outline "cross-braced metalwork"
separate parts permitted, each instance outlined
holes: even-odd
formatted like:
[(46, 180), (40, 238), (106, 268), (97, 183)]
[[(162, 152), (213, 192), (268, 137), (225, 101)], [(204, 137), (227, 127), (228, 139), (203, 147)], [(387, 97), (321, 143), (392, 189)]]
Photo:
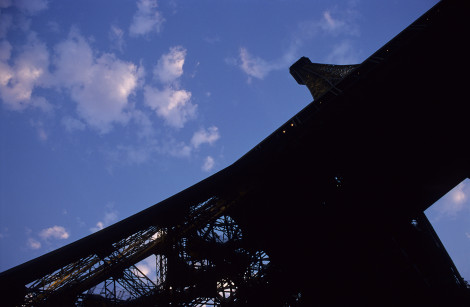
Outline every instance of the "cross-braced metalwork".
[(315, 100), (325, 93), (330, 90), (337, 95), (342, 91), (335, 87), (338, 83), (360, 65), (337, 65), (313, 63), (306, 57), (302, 57), (294, 64), (290, 68), (291, 74), (299, 84), (306, 85)]
[[(52, 302), (56, 302), (86, 306), (92, 302), (104, 302), (120, 305), (132, 304), (139, 305), (167, 304), (171, 302), (175, 304), (200, 306), (207, 305), (223, 305), (232, 304), (240, 298), (237, 292), (239, 285), (252, 281), (262, 279), (269, 265), (269, 258), (264, 251), (247, 248), (244, 243), (242, 230), (227, 212), (231, 204), (212, 196), (205, 201), (191, 207), (183, 223), (169, 227), (150, 226), (118, 241), (109, 246), (108, 251), (90, 255), (68, 265), (29, 284), (24, 306), (35, 306)], [(141, 266), (144, 260), (147, 264), (151, 258), (153, 265)]]

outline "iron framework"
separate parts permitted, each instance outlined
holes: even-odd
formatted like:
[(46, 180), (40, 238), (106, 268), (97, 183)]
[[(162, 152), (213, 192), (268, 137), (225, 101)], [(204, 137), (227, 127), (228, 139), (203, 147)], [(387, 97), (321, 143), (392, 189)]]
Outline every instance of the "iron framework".
[(467, 48), (462, 33), (468, 33), (467, 1), (442, 1), (358, 66), (334, 66), (312, 63), (305, 57), (293, 65), (290, 71), (299, 83), (306, 83), (315, 100), (232, 165), (179, 193), (134, 215), (89, 236), (23, 264), (0, 273), (0, 296), (5, 306), (316, 306), (468, 306), (470, 298), (469, 290), (422, 212), (470, 174), (467, 143), (469, 103), (459, 95), (467, 86), (466, 70), (458, 59), (466, 58)]
[[(205, 201), (190, 207), (189, 213), (180, 224), (168, 227), (150, 226), (111, 244), (105, 253), (91, 254), (65, 266), (28, 284), (23, 306), (38, 306), (51, 304), (85, 306), (102, 302), (119, 306), (133, 305), (137, 306), (170, 304), (198, 306), (229, 306), (244, 299), (243, 293), (248, 284), (251, 292), (257, 285), (262, 285), (269, 268), (270, 258), (264, 251), (253, 249), (245, 244), (242, 231), (233, 218), (227, 213), (231, 204), (212, 196)], [(147, 263), (146, 269), (141, 269), (143, 263)], [(150, 260), (154, 265), (149, 265)]]

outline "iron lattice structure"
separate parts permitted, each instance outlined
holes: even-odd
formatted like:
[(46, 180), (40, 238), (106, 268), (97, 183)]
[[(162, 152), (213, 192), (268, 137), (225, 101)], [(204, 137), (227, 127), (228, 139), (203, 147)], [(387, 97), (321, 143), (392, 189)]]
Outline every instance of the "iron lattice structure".
[(423, 212), (448, 191), (470, 175), (470, 162), (467, 145), (470, 104), (460, 95), (467, 86), (466, 67), (458, 60), (466, 57), (466, 44), (468, 2), (442, 1), (358, 66), (332, 66), (312, 63), (303, 57), (290, 68), (295, 80), (308, 86), (315, 100), (232, 165), (187, 189), (161, 202), (98, 232), (0, 274), (0, 296), (4, 306), (372, 306), (469, 306), (469, 290)]
[(294, 64), (290, 68), (290, 73), (299, 84), (307, 86), (314, 99), (321, 97), (325, 93), (329, 91), (337, 91), (336, 85), (360, 65), (337, 65), (313, 63), (306, 57), (302, 57)]
[[(231, 204), (212, 196), (205, 201), (189, 206), (188, 211), (181, 223), (171, 226), (152, 226), (143, 228), (129, 236), (113, 243), (107, 249), (80, 259), (38, 279), (28, 285), (28, 289), (23, 306), (64, 305), (86, 306), (102, 303), (118, 306), (135, 305), (133, 306), (167, 305), (171, 304), (185, 306), (230, 306), (244, 303), (243, 294), (250, 291), (261, 291), (269, 270), (270, 259), (264, 251), (255, 249), (245, 244), (242, 230), (228, 213)], [(155, 263), (153, 275), (139, 269), (138, 263), (147, 258)]]

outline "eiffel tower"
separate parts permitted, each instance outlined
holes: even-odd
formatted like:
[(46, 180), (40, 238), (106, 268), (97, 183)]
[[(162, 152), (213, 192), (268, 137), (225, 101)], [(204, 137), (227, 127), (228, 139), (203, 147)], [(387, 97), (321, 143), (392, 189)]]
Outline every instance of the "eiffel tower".
[[(358, 66), (342, 66), (311, 63), (308, 58), (302, 58), (291, 67), (290, 72), (298, 83), (307, 85), (315, 100), (233, 164), (189, 188), (143, 211), (68, 245), (1, 273), (0, 284), (2, 306), (410, 306), (469, 306), (470, 292), (423, 212), (448, 191), (470, 175), (468, 144), (470, 105), (466, 93), (468, 77), (466, 38), (470, 36), (467, 23), (468, 5), (463, 1), (441, 1)], [(145, 272), (139, 264), (143, 261), (152, 262), (154, 272)]]

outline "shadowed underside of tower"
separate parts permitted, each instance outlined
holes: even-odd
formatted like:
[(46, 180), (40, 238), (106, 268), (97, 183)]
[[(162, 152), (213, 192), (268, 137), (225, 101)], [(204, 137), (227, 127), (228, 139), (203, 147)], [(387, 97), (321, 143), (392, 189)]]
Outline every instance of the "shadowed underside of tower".
[[(291, 67), (291, 72), (297, 81), (307, 85), (315, 98), (313, 102), (232, 165), (195, 185), (141, 212), (98, 232), (0, 274), (1, 300), (19, 306), (241, 306), (249, 305), (282, 306), (396, 306), (413, 305), (448, 306), (469, 305), (469, 291), (425, 216), (423, 211), (470, 174), (468, 143), (470, 105), (463, 95), (467, 87), (466, 40), (468, 33), (465, 1), (445, 1), (438, 4), (358, 66), (336, 67), (312, 63), (304, 57)], [(149, 275), (139, 264), (143, 260), (152, 262), (156, 271)]]

